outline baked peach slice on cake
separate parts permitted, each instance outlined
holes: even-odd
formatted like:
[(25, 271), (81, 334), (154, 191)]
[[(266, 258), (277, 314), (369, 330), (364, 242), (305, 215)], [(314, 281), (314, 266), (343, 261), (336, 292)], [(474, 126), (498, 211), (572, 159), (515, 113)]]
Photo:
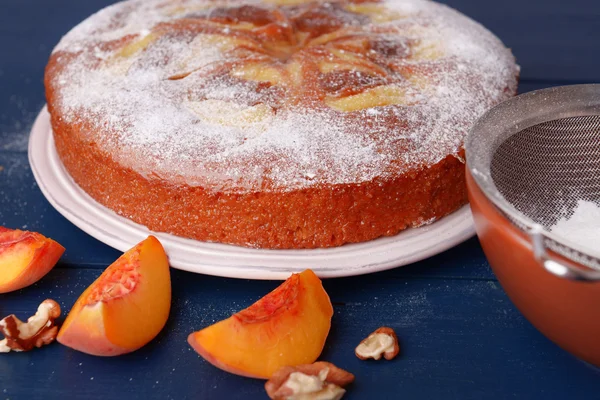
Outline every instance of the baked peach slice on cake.
[(229, 318), (189, 335), (188, 342), (202, 357), (215, 366), (226, 371), (243, 376), (267, 379), (281, 367), (313, 363), (321, 353), (330, 329), (333, 309), (328, 295), (325, 291), (319, 278), (310, 269), (298, 274), (294, 274), (276, 289), (246, 309), (235, 314)]
[(71, 310), (57, 336), (57, 341), (64, 345), (88, 354), (102, 356), (113, 356), (131, 352), (140, 348), (152, 340), (163, 328), (168, 318), (171, 302), (171, 286), (168, 259), (160, 242), (155, 237), (151, 236), (125, 253), (104, 271), (99, 278), (90, 285), (79, 298)]
[(49, 272), (56, 264), (64, 252), (65, 248), (55, 241), (35, 232), (8, 229), (0, 226), (0, 293), (11, 292), (28, 286), (36, 282)]

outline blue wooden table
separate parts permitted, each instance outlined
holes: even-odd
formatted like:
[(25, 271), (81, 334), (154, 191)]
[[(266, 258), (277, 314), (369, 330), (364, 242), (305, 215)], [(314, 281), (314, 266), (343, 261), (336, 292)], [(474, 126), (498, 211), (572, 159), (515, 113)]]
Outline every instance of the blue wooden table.
[[(333, 326), (322, 357), (356, 374), (356, 379), (345, 399), (508, 399), (600, 399), (600, 374), (556, 347), (532, 327), (513, 306), (493, 276), (476, 238), (457, 247), (423, 262), (370, 276), (328, 280), (323, 282), (335, 306)], [(174, 399), (235, 399), (266, 398), (262, 381), (237, 377), (214, 368), (192, 351), (185, 340), (188, 334), (247, 306), (276, 286), (277, 282), (236, 280), (203, 276), (173, 270), (173, 308), (165, 330), (151, 344), (132, 354), (114, 358), (95, 358), (56, 344), (31, 352), (0, 355), (0, 399), (122, 399), (145, 398)], [(55, 298), (67, 312), (79, 294), (120, 254), (81, 231), (56, 212), (43, 197), (32, 176), (27, 159), (28, 132), (37, 113), (44, 104), (43, 72), (49, 53), (62, 34), (92, 12), (109, 4), (110, 0), (71, 1), (67, 0), (0, 0), (0, 225), (38, 231), (61, 242), (67, 250), (60, 263), (50, 274), (32, 287), (0, 296), (0, 315), (29, 316), (44, 298)], [(596, 0), (506, 0), (502, 1), (448, 0), (448, 4), (483, 23), (512, 48), (522, 67), (521, 92), (556, 85), (600, 81), (600, 2)], [(360, 362), (353, 354), (354, 347), (366, 335), (383, 324), (395, 328), (401, 341), (402, 355), (392, 362)]]

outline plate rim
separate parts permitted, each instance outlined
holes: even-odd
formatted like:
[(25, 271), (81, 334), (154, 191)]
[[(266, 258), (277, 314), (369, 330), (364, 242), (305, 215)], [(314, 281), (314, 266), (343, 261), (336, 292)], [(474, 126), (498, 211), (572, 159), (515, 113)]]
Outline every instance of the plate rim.
[[(316, 265), (312, 268), (320, 278), (344, 277), (367, 274), (400, 267), (425, 259), (454, 247), (476, 235), (469, 204), (451, 214), (427, 226), (408, 229), (394, 236), (380, 238), (365, 242), (324, 249), (274, 250), (268, 249), (257, 249), (217, 243), (203, 242), (151, 230), (119, 215), (95, 201), (76, 184), (68, 174), (57, 155), (50, 126), (50, 115), (45, 104), (39, 113), (32, 127), (28, 145), (28, 160), (37, 184), (47, 201), (63, 216), (86, 233), (111, 247), (124, 252), (149, 235), (157, 236), (168, 253), (171, 267), (191, 272), (216, 276), (245, 279), (286, 279), (290, 274), (307, 268), (305, 264), (323, 262), (327, 257), (345, 259), (360, 256), (367, 260), (371, 254), (380, 258), (372, 263), (362, 261), (355, 265), (345, 264), (335, 267)], [(191, 251), (195, 255), (211, 256), (226, 263), (220, 265), (209, 262), (197, 261), (191, 262), (179, 256)], [(399, 252), (394, 246), (405, 245), (415, 241), (416, 245), (429, 238), (429, 245), (411, 253)], [(291, 265), (277, 267), (255, 264), (258, 258), (271, 259), (271, 263), (295, 262)], [(81, 215), (68, 209), (69, 201), (60, 198), (71, 195), (70, 201), (88, 213)], [(223, 259), (231, 256), (254, 261), (245, 265)], [(92, 219), (106, 220), (107, 228), (85, 220), (86, 216)], [(122, 232), (111, 232), (114, 226), (129, 232), (128, 240), (122, 239)], [(64, 185), (51, 185), (52, 179)]]

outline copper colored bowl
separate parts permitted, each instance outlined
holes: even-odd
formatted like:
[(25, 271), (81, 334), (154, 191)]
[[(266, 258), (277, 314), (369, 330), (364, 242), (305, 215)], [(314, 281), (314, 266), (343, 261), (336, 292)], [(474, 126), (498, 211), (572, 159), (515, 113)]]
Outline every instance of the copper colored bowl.
[(600, 85), (576, 85), (567, 87), (547, 89), (518, 96), (497, 106), (481, 118), (473, 128), (465, 144), (467, 160), (466, 182), (477, 234), (494, 273), (511, 300), (527, 319), (548, 338), (578, 358), (600, 367), (600, 260), (598, 250), (574, 241), (570, 233), (556, 232), (553, 227), (564, 205), (576, 203), (582, 198), (569, 197), (569, 192), (600, 204)]
[(477, 234), (487, 258), (497, 278), (511, 300), (525, 317), (540, 331), (559, 346), (581, 359), (600, 367), (600, 283), (586, 283), (569, 280), (553, 275), (541, 266), (534, 256), (531, 240), (498, 211), (477, 186), (471, 174), (467, 172), (467, 186)]

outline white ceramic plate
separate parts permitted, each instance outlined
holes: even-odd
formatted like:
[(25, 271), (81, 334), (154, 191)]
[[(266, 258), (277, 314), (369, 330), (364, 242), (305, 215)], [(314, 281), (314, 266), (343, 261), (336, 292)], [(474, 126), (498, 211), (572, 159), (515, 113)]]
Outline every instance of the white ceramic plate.
[(430, 225), (405, 231), (395, 236), (383, 238), (363, 243), (347, 245), (335, 248), (310, 250), (270, 250), (252, 249), (229, 245), (203, 242), (183, 238), (168, 234), (152, 232), (145, 227), (118, 215), (95, 201), (78, 187), (66, 172), (56, 152), (47, 109), (43, 108), (32, 129), (29, 144), (29, 160), (35, 179), (46, 198), (61, 214), (81, 229), (97, 239), (121, 251), (125, 251), (151, 234), (159, 238), (166, 250), (172, 267), (198, 273), (228, 277), (258, 279), (286, 279), (291, 273), (311, 268), (321, 277), (339, 277), (366, 274), (397, 267), (418, 261), (446, 250), (475, 235), (470, 208), (466, 206), (452, 214)]

